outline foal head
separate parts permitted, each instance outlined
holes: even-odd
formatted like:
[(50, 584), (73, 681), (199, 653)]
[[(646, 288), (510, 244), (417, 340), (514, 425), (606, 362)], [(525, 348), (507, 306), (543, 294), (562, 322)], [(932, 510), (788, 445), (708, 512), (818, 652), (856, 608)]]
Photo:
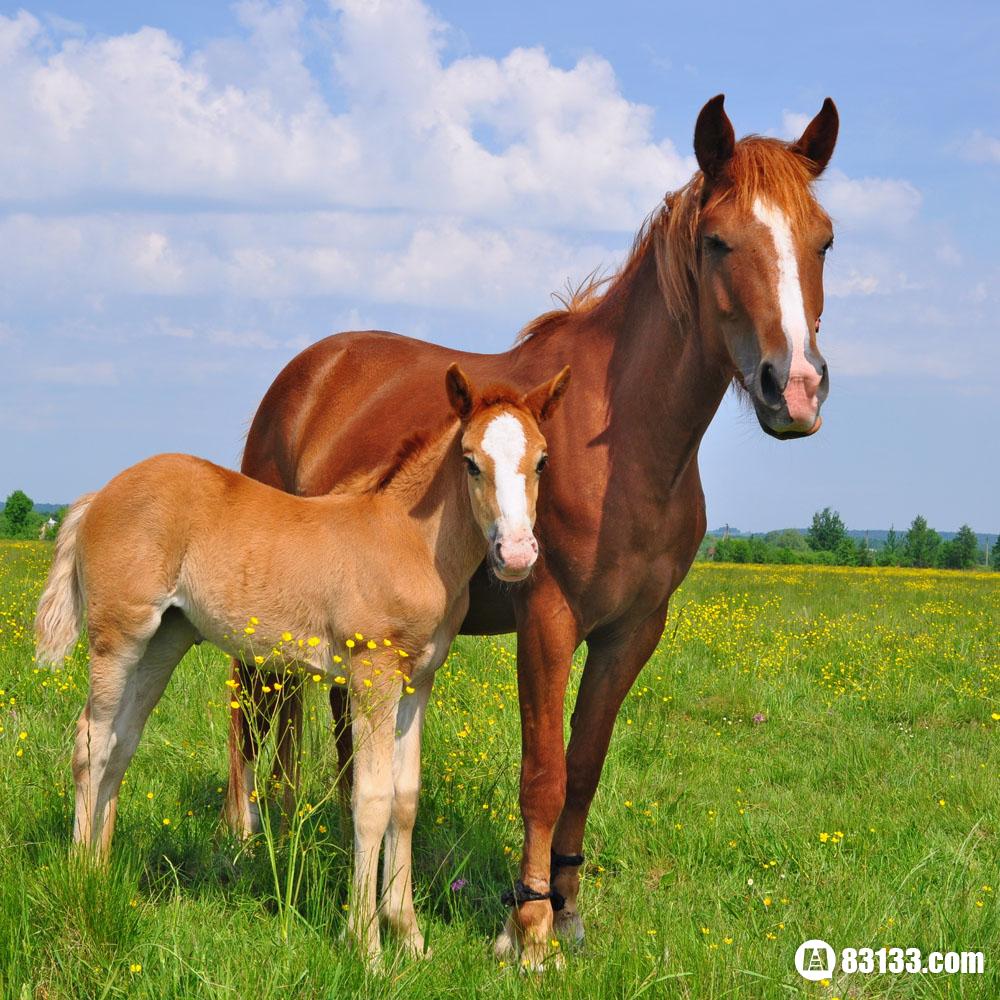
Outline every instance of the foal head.
[(502, 581), (513, 582), (526, 578), (538, 557), (538, 545), (533, 535), (539, 479), (547, 461), (546, 442), (538, 426), (555, 411), (568, 385), (570, 372), (567, 366), (557, 376), (523, 395), (509, 386), (493, 386), (479, 394), (457, 364), (451, 364), (446, 375), (446, 387), (451, 405), (462, 424), (461, 444), (473, 514), (488, 543), (488, 557), (493, 573)]
[(762, 429), (778, 438), (800, 437), (816, 432), (821, 424), (820, 408), (828, 393), (828, 367), (816, 344), (823, 303), (823, 260), (833, 241), (832, 223), (814, 197), (810, 186), (827, 165), (835, 145), (839, 123), (837, 109), (829, 98), (798, 140), (792, 143), (752, 136), (737, 142), (720, 95), (704, 105), (696, 124), (694, 146), (702, 176), (694, 236), (698, 250), (699, 310), (703, 332), (721, 342), (732, 362), (737, 380), (750, 396)]

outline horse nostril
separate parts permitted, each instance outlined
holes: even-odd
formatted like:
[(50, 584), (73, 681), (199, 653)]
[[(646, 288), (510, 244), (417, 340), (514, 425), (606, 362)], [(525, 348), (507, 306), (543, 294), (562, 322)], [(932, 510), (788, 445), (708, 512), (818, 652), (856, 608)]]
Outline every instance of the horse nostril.
[(760, 365), (758, 380), (758, 388), (760, 396), (763, 402), (772, 407), (777, 408), (781, 406), (783, 401), (782, 388), (779, 383), (775, 367), (769, 362), (764, 362)]
[(502, 565), (504, 562), (502, 555), (502, 548), (501, 543), (498, 539), (493, 546), (493, 553), (497, 562)]
[(827, 364), (824, 362), (822, 366), (820, 386), (820, 392), (827, 392), (829, 385), (829, 373)]

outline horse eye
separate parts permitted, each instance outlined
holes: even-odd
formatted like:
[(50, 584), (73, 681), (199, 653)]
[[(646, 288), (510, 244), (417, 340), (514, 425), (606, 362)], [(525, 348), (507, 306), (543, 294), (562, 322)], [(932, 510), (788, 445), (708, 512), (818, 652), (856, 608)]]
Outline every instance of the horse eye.
[(824, 246), (820, 249), (819, 253), (821, 257), (825, 257), (828, 251), (832, 249), (834, 241), (832, 237), (831, 237)]
[(470, 476), (477, 477), (481, 474), (481, 469), (473, 459), (468, 456), (463, 456), (464, 460), (466, 464), (467, 470)]
[(722, 254), (730, 252), (732, 248), (717, 234), (710, 234), (705, 237), (704, 242), (706, 247), (711, 251)]
[(548, 455), (543, 455), (539, 460), (536, 466), (536, 473), (541, 474), (548, 462)]

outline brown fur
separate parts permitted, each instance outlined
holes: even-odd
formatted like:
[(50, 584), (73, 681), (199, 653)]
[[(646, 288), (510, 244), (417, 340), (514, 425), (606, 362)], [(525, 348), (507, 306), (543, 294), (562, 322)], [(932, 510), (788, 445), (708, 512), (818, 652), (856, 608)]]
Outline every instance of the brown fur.
[[(749, 209), (762, 194), (784, 212), (795, 237), (806, 322), (812, 327), (822, 308), (822, 249), (830, 223), (812, 196), (811, 182), (828, 161), (837, 133), (836, 111), (829, 101), (796, 145), (751, 137), (729, 148), (723, 140), (733, 132), (716, 97), (699, 115), (695, 145), (715, 172), (709, 185), (700, 173), (648, 218), (624, 267), (606, 283), (594, 276), (561, 308), (530, 322), (512, 350), (496, 355), (466, 354), (377, 330), (338, 334), (308, 348), (280, 373), (257, 410), (244, 452), (243, 471), (281, 488), (316, 494), (392, 452), (402, 427), (431, 425), (442, 408), (425, 391), (442, 365), (455, 360), (483, 383), (500, 378), (524, 388), (562, 364), (573, 364), (574, 390), (546, 430), (551, 463), (538, 511), (537, 534), (542, 553), (529, 580), (509, 590), (490, 586), (484, 571), (473, 577), (464, 633), (518, 632), (518, 690), (522, 727), (520, 802), (525, 831), (519, 878), (540, 893), (554, 887), (567, 900), (555, 923), (566, 936), (583, 936), (578, 904), (579, 868), (552, 866), (551, 849), (568, 856), (582, 850), (585, 825), (620, 705), (661, 635), (671, 594), (685, 577), (706, 527), (698, 463), (699, 443), (734, 376), (759, 395), (758, 366), (773, 362), (778, 394), (784, 393), (784, 338), (775, 288), (775, 243)], [(550, 954), (554, 911), (545, 899), (518, 906), (497, 943), (500, 949), (520, 948), (527, 963), (540, 966)], [(239, 711), (233, 711), (227, 815), (237, 818), (247, 797), (240, 775), (256, 751)], [(574, 651), (582, 641), (589, 648), (566, 746), (563, 701)], [(817, 429), (787, 428), (780, 400), (757, 409), (763, 430), (790, 438)], [(708, 260), (702, 246), (710, 223), (733, 233), (735, 250), (724, 260)], [(348, 380), (361, 404), (346, 422), (330, 401)], [(343, 699), (333, 697), (334, 715), (343, 717)], [(807, 346), (820, 364), (814, 333)]]

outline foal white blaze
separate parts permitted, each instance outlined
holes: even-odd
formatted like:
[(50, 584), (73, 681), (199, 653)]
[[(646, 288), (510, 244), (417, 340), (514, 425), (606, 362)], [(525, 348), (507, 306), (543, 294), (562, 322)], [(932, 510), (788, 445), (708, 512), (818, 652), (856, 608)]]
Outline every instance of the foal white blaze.
[(791, 358), (788, 380), (784, 395), (789, 415), (793, 422), (807, 429), (815, 423), (818, 407), (817, 394), (822, 378), (807, 358), (805, 352), (809, 334), (793, 235), (786, 216), (779, 208), (758, 198), (753, 205), (754, 217), (769, 230), (775, 246), (777, 274), (777, 294), (782, 326)]
[(506, 412), (490, 420), (482, 440), (482, 449), (492, 461), (498, 514), (494, 527), (494, 543), (495, 571), (522, 574), (533, 565), (538, 551), (533, 532), (526, 488), (526, 475), (521, 466), (528, 446), (522, 422), (512, 413)]

